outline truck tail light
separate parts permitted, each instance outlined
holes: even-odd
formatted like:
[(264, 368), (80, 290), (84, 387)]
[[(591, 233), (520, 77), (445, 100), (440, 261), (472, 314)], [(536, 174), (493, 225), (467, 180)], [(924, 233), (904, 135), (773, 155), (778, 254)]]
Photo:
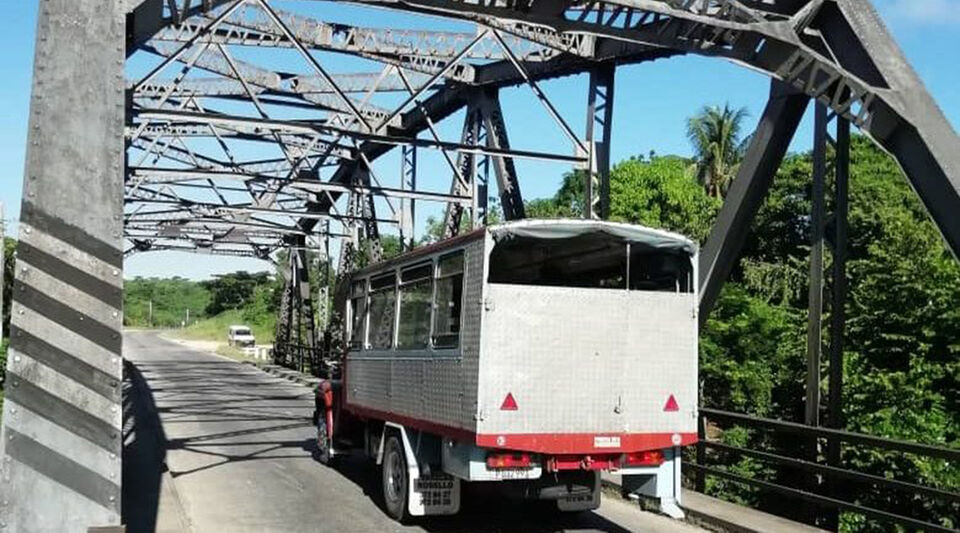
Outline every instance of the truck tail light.
[(533, 462), (531, 455), (526, 453), (492, 453), (487, 456), (486, 462), (488, 469), (530, 468)]
[(664, 457), (662, 451), (658, 450), (646, 450), (648, 451), (633, 452), (624, 454), (622, 458), (622, 466), (658, 466), (664, 462)]

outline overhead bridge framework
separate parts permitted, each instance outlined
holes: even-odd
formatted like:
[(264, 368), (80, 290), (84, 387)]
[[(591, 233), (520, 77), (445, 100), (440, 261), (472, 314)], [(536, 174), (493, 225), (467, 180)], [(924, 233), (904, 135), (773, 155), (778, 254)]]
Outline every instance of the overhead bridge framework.
[[(609, 167), (616, 68), (689, 54), (721, 58), (768, 75), (771, 93), (740, 170), (700, 257), (701, 321), (705, 319), (736, 261), (751, 223), (811, 100), (816, 108), (814, 155), (807, 410), (804, 427), (820, 427), (819, 386), (824, 245), (833, 242), (833, 308), (845, 297), (846, 188), (850, 126), (858, 128), (896, 158), (955, 255), (960, 249), (960, 141), (866, 0), (552, 0), (469, 2), (454, 0), (352, 1), (354, 11), (367, 6), (446, 18), (476, 28), (472, 33), (331, 23), (307, 14), (322, 1), (303, 0), (295, 13), (278, 10), (270, 0), (43, 0), (40, 4), (0, 454), (0, 531), (76, 530), (120, 523), (122, 422), (120, 403), (123, 258), (158, 249), (275, 259), (287, 249), (278, 357), (286, 364), (317, 372), (330, 370), (317, 355), (321, 336), (315, 329), (307, 250), (329, 258), (331, 240), (340, 242), (340, 271), (349, 271), (363, 249), (376, 258), (382, 226), (395, 226), (405, 247), (412, 245), (417, 203), (430, 202), (443, 205), (445, 236), (485, 222), (491, 170), (506, 220), (524, 217), (522, 183), (514, 161), (522, 158), (557, 162), (586, 170), (586, 217), (604, 218), (609, 211)], [(526, 150), (511, 140), (500, 102), (502, 88), (525, 85), (566, 142), (549, 152)], [(544, 80), (583, 73), (589, 77), (585, 132), (575, 131), (540, 85)], [(827, 426), (840, 428), (843, 313), (832, 314)], [(449, 187), (429, 191), (417, 177), (418, 153), (438, 152), (449, 177)], [(463, 110), (464, 121), (460, 138), (443, 138), (437, 124)], [(359, 73), (333, 72), (327, 60), (337, 54), (370, 68)], [(400, 153), (401, 168), (387, 176), (374, 162), (392, 149)], [(838, 209), (827, 240), (825, 201), (829, 184)], [(828, 433), (830, 465), (837, 466), (840, 439)], [(915, 527), (910, 518), (884, 516), (881, 510), (861, 511)], [(284, 55), (284, 62), (262, 61), (266, 49)], [(698, 449), (699, 482), (709, 472)], [(834, 164), (827, 165), (828, 144), (833, 144)], [(326, 294), (316, 300), (326, 317)]]

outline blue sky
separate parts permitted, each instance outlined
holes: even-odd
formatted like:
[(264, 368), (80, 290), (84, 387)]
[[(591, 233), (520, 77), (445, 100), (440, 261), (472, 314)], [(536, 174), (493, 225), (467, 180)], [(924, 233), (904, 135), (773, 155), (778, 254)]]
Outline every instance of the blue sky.
[[(651, 152), (688, 155), (691, 149), (684, 135), (684, 120), (705, 105), (727, 103), (748, 108), (750, 128), (762, 109), (769, 82), (765, 77), (723, 61), (687, 57), (619, 69), (617, 74), (612, 153), (613, 161)], [(876, 0), (875, 4), (906, 55), (955, 128), (960, 130), (960, 74), (955, 55), (960, 49), (960, 0)], [(19, 209), (25, 149), (37, 2), (17, 1), (5, 8), (9, 28), (0, 35), (0, 74), (0, 173), (0, 201), (4, 203), (7, 235), (14, 235)], [(568, 145), (526, 86), (506, 90), (501, 96), (512, 146), (521, 149), (568, 152)], [(232, 258), (199, 256), (167, 252), (137, 255), (126, 262), (125, 276), (177, 275), (202, 280), (215, 273), (240, 269), (261, 270), (268, 267), (264, 262)], [(582, 75), (544, 82), (543, 88), (576, 132), (583, 132), (586, 80)], [(568, 166), (523, 162), (517, 165), (525, 198), (552, 196)], [(358, 20), (350, 7), (332, 3), (294, 2), (282, 1), (277, 4), (290, 11), (306, 4), (325, 20), (347, 22)], [(420, 179), (442, 189), (449, 178), (437, 154), (421, 156)], [(365, 13), (362, 25), (423, 26), (432, 22), (385, 12)], [(800, 151), (810, 146), (810, 121), (808, 116), (791, 149)], [(456, 138), (460, 126), (457, 114), (440, 125), (444, 138)], [(380, 173), (399, 168), (396, 157), (387, 156), (375, 167)], [(429, 210), (421, 210), (420, 224)], [(351, 70), (346, 62), (335, 65)]]

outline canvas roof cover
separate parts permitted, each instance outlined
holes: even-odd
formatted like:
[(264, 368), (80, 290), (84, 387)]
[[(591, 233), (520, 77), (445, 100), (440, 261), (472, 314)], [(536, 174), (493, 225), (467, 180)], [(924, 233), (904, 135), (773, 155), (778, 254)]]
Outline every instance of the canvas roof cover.
[(689, 239), (678, 234), (636, 225), (602, 221), (565, 219), (555, 220), (523, 220), (490, 227), (489, 230), (495, 242), (500, 242), (514, 238), (555, 239), (564, 239), (597, 233), (602, 233), (619, 238), (632, 244), (640, 244), (654, 249), (686, 253), (690, 255), (696, 253), (697, 245)]

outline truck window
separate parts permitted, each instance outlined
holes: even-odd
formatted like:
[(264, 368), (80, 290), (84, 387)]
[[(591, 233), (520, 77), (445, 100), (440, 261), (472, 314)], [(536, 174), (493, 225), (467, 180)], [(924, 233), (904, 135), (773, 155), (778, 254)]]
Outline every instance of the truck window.
[(366, 280), (361, 280), (351, 284), (350, 304), (351, 320), (350, 343), (350, 348), (356, 350), (364, 349), (364, 329), (366, 314)]
[(589, 288), (622, 289), (659, 291), (692, 292), (692, 268), (689, 255), (684, 252), (660, 249), (640, 243), (629, 244), (619, 237), (601, 232), (566, 238), (542, 239), (527, 237), (516, 237), (496, 243), (490, 257), (489, 283)]
[(372, 278), (370, 284), (369, 311), (369, 342), (372, 349), (390, 349), (393, 345), (393, 334), (396, 303), (396, 284), (395, 273), (392, 272), (383, 276)]
[(632, 247), (629, 278), (630, 290), (637, 290), (667, 292), (679, 292), (686, 293), (693, 292), (693, 284), (691, 260), (688, 255), (677, 253), (670, 253), (648, 249)]
[(429, 262), (401, 270), (401, 283), (399, 291), (400, 304), (398, 338), (398, 349), (427, 349), (429, 341), (433, 286), (433, 262)]
[(541, 239), (518, 237), (497, 243), (493, 249), (490, 260), (489, 282), (494, 283), (595, 288), (626, 288), (626, 245), (622, 240), (603, 233), (555, 239)]
[(435, 309), (433, 333), (433, 347), (445, 349), (457, 348), (459, 344), (462, 308), (464, 267), (464, 255), (462, 251), (440, 257), (437, 267), (437, 273), (435, 297)]

